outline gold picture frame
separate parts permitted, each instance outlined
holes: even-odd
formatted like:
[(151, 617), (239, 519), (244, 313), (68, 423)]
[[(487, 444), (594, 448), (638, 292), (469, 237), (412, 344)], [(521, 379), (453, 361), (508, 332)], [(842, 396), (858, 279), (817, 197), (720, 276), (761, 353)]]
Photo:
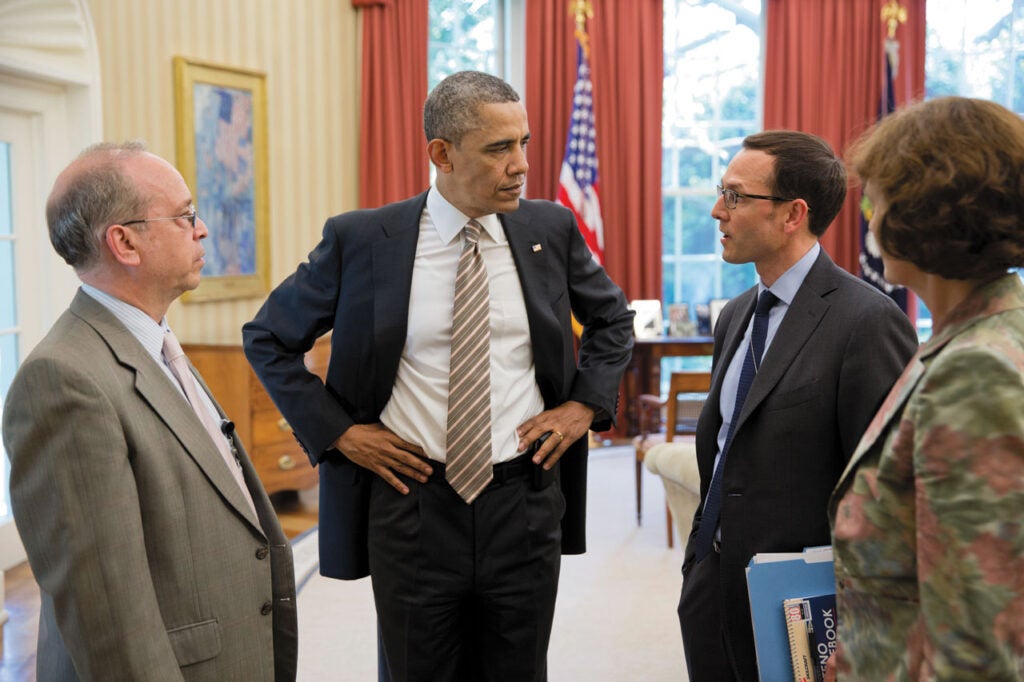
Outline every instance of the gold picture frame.
[(213, 64), (181, 57), (174, 57), (176, 128), (176, 150), (178, 166), (193, 195), (197, 211), (210, 233), (204, 242), (207, 258), (199, 288), (184, 295), (183, 300), (189, 302), (257, 297), (269, 292), (269, 203), (267, 121), (265, 73)]

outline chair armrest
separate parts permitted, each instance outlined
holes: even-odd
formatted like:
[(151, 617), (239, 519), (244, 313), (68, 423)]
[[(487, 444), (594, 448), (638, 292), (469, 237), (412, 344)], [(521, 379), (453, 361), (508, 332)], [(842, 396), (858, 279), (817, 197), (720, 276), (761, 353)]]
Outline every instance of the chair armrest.
[(674, 442), (658, 444), (648, 450), (644, 459), (645, 465), (649, 471), (667, 480), (682, 486), (691, 491), (699, 494), (700, 484), (699, 472), (697, 466), (695, 445), (691, 442)]

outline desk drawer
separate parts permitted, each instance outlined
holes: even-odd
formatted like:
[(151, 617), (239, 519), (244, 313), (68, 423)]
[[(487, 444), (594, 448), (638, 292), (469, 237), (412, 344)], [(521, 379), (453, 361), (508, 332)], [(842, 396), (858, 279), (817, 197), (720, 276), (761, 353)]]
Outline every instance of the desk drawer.
[(254, 448), (251, 454), (253, 462), (260, 479), (268, 493), (289, 489), (305, 489), (315, 486), (318, 482), (318, 473), (310, 464), (306, 455), (293, 439), (291, 445), (274, 445)]
[(254, 414), (265, 412), (276, 412), (276, 407), (270, 397), (265, 391), (257, 379), (253, 376), (250, 384), (249, 393), (249, 401), (251, 409)]
[(297, 445), (290, 426), (280, 413), (275, 410), (265, 410), (252, 413), (252, 441), (249, 445), (254, 449), (263, 446), (276, 444)]

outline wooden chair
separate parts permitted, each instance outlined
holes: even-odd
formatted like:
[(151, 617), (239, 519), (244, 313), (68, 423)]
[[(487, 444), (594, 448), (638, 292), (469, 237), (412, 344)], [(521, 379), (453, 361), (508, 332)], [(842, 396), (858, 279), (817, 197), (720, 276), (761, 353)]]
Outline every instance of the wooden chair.
[[(642, 515), (642, 466), (647, 451), (656, 444), (672, 441), (675, 435), (683, 433), (695, 433), (696, 416), (680, 417), (680, 395), (687, 393), (706, 393), (710, 390), (711, 376), (710, 372), (673, 372), (670, 379), (667, 401), (661, 401), (660, 396), (646, 395), (638, 396), (637, 412), (640, 432), (633, 440), (637, 458), (635, 462), (637, 522), (641, 525)], [(665, 412), (665, 424), (663, 429), (662, 420), (663, 408)]]

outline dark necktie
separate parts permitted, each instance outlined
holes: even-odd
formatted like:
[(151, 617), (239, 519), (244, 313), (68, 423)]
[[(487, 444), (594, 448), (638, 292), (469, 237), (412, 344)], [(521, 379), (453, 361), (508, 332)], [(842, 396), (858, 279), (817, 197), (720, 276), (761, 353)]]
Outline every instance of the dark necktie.
[(467, 503), (471, 503), (492, 479), (490, 371), (489, 281), (478, 243), (482, 225), (472, 219), (465, 227), (465, 241), (458, 265), (454, 298), (447, 433), (446, 479), (452, 487)]
[(715, 533), (718, 526), (722, 500), (722, 480), (726, 459), (743, 406), (745, 399), (760, 366), (766, 340), (770, 310), (779, 299), (767, 289), (760, 294), (755, 308), (752, 334), (739, 377), (735, 406), (724, 446), (708, 490), (696, 539), (695, 557), (696, 561), (702, 560), (710, 550)]

